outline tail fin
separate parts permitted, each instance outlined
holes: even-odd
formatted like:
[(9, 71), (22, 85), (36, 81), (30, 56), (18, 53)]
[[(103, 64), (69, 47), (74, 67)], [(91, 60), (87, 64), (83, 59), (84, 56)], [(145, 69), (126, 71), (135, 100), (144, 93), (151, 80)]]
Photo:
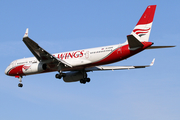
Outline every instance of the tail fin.
[(138, 22), (133, 30), (131, 34), (132, 35), (137, 39), (142, 42), (144, 42), (142, 41), (148, 42), (149, 38), (152, 25), (155, 12), (156, 6), (157, 5), (152, 5), (148, 6)]

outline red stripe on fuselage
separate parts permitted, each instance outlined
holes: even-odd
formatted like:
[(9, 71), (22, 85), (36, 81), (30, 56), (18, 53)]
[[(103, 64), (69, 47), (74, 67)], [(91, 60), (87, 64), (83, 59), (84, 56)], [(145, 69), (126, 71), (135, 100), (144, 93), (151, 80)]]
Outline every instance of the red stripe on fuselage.
[(139, 48), (138, 50), (132, 51), (129, 50), (129, 45), (121, 46), (123, 47), (118, 48), (115, 50), (113, 52), (103, 59), (94, 63), (90, 64), (92, 66), (101, 65), (108, 64), (120, 61), (134, 55), (135, 54), (136, 54), (148, 47), (152, 45), (154, 43), (150, 42), (142, 42), (143, 46), (144, 44), (143, 48)]

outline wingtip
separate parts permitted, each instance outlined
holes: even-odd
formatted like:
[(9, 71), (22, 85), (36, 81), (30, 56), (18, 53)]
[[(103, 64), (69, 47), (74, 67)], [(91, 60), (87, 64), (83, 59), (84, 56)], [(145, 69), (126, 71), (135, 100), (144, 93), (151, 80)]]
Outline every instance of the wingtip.
[(25, 34), (24, 33), (24, 38), (27, 37), (28, 37), (28, 29), (27, 27)]
[(155, 58), (154, 58), (150, 65), (151, 66), (153, 66), (155, 61)]

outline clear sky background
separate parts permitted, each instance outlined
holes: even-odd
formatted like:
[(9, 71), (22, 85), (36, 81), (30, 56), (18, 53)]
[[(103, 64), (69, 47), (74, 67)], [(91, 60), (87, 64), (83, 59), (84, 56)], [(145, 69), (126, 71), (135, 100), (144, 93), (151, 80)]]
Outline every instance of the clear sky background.
[[(35, 0), (17, 0), (13, 1), (7, 0), (0, 0), (0, 53), (1, 57), (0, 61), (1, 65), (0, 70), (0, 120), (33, 120), (37, 119), (46, 120), (133, 120), (180, 120), (180, 66), (179, 62), (180, 56), (180, 6), (180, 1), (156, 0), (100, 0)], [(126, 60), (113, 64), (114, 65), (145, 65), (150, 64), (153, 58), (156, 58), (154, 66), (144, 69), (112, 71), (96, 72), (87, 73), (91, 80), (91, 82), (84, 85), (78, 82), (70, 83), (66, 83), (62, 80), (55, 79), (56, 72), (27, 76), (23, 78), (23, 89), (17, 86), (19, 82), (17, 78), (6, 76), (4, 72), (7, 66), (14, 60), (26, 57), (32, 57), (32, 54), (22, 41), (26, 28), (29, 28), (29, 37), (35, 41), (48, 52), (53, 53), (103, 46), (126, 42), (126, 35), (130, 34), (147, 6), (155, 3), (157, 7), (150, 38), (150, 41), (156, 43), (153, 45), (176, 45), (176, 48), (146, 50)]]

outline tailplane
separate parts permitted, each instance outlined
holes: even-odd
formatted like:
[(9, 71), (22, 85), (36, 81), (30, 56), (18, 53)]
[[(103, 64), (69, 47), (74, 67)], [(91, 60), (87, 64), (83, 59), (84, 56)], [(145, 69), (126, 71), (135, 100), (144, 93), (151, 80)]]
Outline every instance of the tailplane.
[(145, 49), (154, 49), (163, 48), (167, 48), (176, 47), (174, 46), (151, 46)]

